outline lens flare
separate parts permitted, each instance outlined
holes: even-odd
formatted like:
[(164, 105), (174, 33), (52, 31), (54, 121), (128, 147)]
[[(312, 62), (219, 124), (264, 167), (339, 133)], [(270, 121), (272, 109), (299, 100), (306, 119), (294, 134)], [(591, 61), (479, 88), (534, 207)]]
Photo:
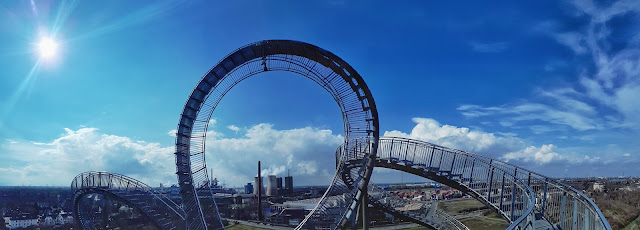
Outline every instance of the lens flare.
[(38, 45), (40, 54), (41, 57), (47, 59), (54, 57), (56, 54), (58, 49), (58, 45), (54, 40), (49, 37), (42, 37)]

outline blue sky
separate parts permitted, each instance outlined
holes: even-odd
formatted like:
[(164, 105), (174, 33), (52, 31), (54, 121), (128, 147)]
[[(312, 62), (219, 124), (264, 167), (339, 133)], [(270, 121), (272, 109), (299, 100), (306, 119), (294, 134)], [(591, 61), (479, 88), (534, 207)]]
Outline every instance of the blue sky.
[[(572, 1), (459, 2), (279, 1), (149, 1), (121, 2), (55, 1), (15, 1), (0, 3), (0, 185), (67, 185), (77, 173), (90, 170), (104, 170), (127, 174), (151, 184), (175, 183), (172, 132), (175, 128), (185, 100), (202, 75), (227, 54), (248, 43), (268, 39), (287, 39), (308, 42), (333, 52), (348, 62), (362, 75), (372, 92), (379, 110), (381, 128), (386, 135), (405, 136), (491, 156), (555, 177), (640, 175), (640, 48), (640, 4), (636, 1), (600, 2)], [(293, 74), (276, 72), (257, 75), (236, 86), (223, 100), (214, 114), (208, 142), (207, 161), (215, 176), (231, 186), (252, 181), (256, 160), (262, 160), (267, 172), (282, 174), (287, 168), (303, 183), (325, 183), (332, 173), (331, 156), (343, 138), (340, 111), (329, 95), (314, 83)], [(42, 37), (49, 37), (58, 42), (57, 52), (50, 58), (42, 58), (37, 47)], [(374, 181), (386, 182), (396, 174), (382, 170)]]

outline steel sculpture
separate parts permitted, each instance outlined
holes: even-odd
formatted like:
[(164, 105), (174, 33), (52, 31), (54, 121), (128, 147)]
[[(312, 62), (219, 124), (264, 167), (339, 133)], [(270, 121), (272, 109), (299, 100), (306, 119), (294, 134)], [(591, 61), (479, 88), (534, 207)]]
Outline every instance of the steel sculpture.
[(166, 196), (155, 191), (150, 187), (143, 183), (135, 179), (119, 174), (107, 172), (92, 172), (79, 173), (72, 181), (71, 188), (74, 192), (74, 196), (73, 213), (76, 224), (79, 228), (84, 230), (95, 229), (96, 225), (103, 226), (102, 220), (93, 218), (90, 214), (85, 211), (87, 207), (81, 206), (81, 200), (86, 197), (93, 194), (98, 194), (110, 197), (126, 204), (151, 220), (154, 225), (157, 229), (185, 229), (184, 212), (180, 207)]
[(301, 42), (284, 40), (266, 40), (247, 45), (229, 54), (204, 75), (189, 96), (181, 114), (176, 135), (176, 168), (183, 208), (166, 197), (153, 191), (150, 187), (134, 179), (118, 174), (103, 172), (86, 172), (75, 177), (71, 186), (75, 192), (74, 213), (77, 222), (82, 229), (89, 229), (96, 220), (84, 216), (77, 201), (91, 194), (101, 194), (115, 198), (132, 206), (151, 219), (156, 227), (162, 229), (224, 229), (216, 206), (206, 169), (205, 154), (206, 135), (211, 116), (220, 101), (229, 90), (246, 78), (267, 71), (283, 71), (295, 73), (312, 80), (329, 92), (339, 106), (343, 119), (345, 141), (336, 152), (336, 172), (328, 189), (319, 200), (317, 205), (296, 229), (332, 229), (354, 227), (359, 206), (363, 207), (362, 221), (366, 229), (366, 208), (369, 204), (424, 225), (439, 229), (467, 229), (464, 225), (451, 217), (426, 205), (416, 212), (405, 212), (398, 209), (403, 203), (394, 200), (383, 190), (368, 182), (374, 166), (399, 170), (440, 182), (470, 195), (489, 206), (511, 223), (508, 229), (612, 229), (594, 202), (577, 190), (552, 178), (494, 159), (421, 141), (392, 137), (379, 138), (378, 113), (371, 93), (360, 75), (347, 63), (332, 53), (313, 45)]
[[(379, 134), (377, 110), (372, 96), (362, 77), (346, 62), (332, 53), (316, 46), (303, 42), (284, 40), (266, 40), (244, 46), (225, 57), (206, 74), (195, 87), (186, 102), (178, 124), (176, 136), (176, 165), (179, 184), (186, 215), (187, 228), (195, 230), (223, 228), (217, 208), (209, 187), (210, 179), (207, 175), (205, 159), (205, 143), (208, 125), (213, 112), (224, 95), (234, 86), (246, 78), (267, 71), (283, 71), (295, 73), (312, 80), (329, 92), (340, 108), (343, 119), (345, 141), (355, 138), (369, 138), (373, 150), (361, 159), (360, 167), (356, 171), (354, 186), (348, 187), (339, 178), (341, 174), (339, 167), (329, 188), (314, 210), (305, 218), (297, 228), (320, 228), (333, 229), (344, 226), (354, 218), (359, 203), (366, 192), (373, 165)], [(325, 201), (328, 194), (345, 194), (348, 205), (340, 207), (333, 207)], [(215, 153), (210, 153), (209, 158), (215, 158)]]
[[(437, 181), (467, 193), (495, 210), (511, 223), (508, 229), (612, 229), (596, 205), (588, 197), (571, 187), (556, 180), (502, 161), (471, 153), (444, 147), (422, 141), (393, 137), (381, 137), (379, 141), (379, 148), (376, 157), (376, 167), (384, 167), (403, 171)], [(368, 150), (366, 140), (360, 141), (351, 141), (339, 147), (336, 153), (337, 162), (344, 164), (351, 164), (351, 159), (358, 159)], [(343, 179), (350, 181), (349, 174), (343, 174)]]

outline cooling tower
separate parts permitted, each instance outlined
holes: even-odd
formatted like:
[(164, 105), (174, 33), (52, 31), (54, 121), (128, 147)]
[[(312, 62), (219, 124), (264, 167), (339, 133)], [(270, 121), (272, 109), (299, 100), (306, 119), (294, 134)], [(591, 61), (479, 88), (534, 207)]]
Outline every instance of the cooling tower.
[(268, 178), (268, 182), (266, 191), (266, 195), (269, 196), (276, 196), (278, 195), (277, 184), (277, 177), (274, 175), (269, 175)]

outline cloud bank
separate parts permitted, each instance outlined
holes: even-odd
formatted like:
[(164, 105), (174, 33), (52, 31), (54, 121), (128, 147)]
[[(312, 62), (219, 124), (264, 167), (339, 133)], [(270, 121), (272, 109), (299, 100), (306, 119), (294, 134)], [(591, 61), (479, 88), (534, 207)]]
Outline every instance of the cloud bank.
[[(77, 130), (68, 129), (58, 138), (46, 143), (16, 140), (5, 140), (0, 149), (6, 153), (0, 156), (0, 185), (68, 185), (76, 174), (86, 171), (107, 171), (124, 174), (140, 180), (153, 186), (176, 183), (174, 159), (174, 146), (170, 144), (151, 143), (126, 137), (101, 133), (98, 128), (81, 128)], [(259, 124), (248, 128), (242, 137), (232, 138), (225, 138), (223, 133), (209, 131), (207, 142), (207, 162), (209, 170), (213, 169), (213, 175), (230, 186), (239, 186), (252, 181), (257, 172), (257, 161), (261, 159), (263, 167), (263, 175), (276, 174), (283, 176), (288, 169), (297, 181), (296, 185), (309, 184), (328, 184), (335, 171), (334, 152), (344, 139), (341, 135), (334, 135), (332, 131), (308, 127), (299, 129), (277, 130), (270, 124)], [(175, 136), (175, 129), (167, 133)]]
[[(153, 186), (176, 183), (174, 159), (174, 146), (170, 144), (151, 143), (126, 137), (101, 133), (98, 128), (81, 128), (77, 130), (66, 129), (57, 139), (44, 143), (25, 140), (4, 140), (0, 148), (5, 154), (0, 155), (0, 185), (68, 185), (74, 176), (85, 171), (109, 171), (123, 174), (133, 177)], [(294, 185), (324, 185), (329, 183), (335, 171), (334, 155), (336, 147), (342, 143), (343, 136), (334, 134), (331, 130), (308, 127), (295, 129), (277, 130), (274, 125), (265, 123), (243, 128), (238, 127), (240, 134), (221, 125), (220, 130), (231, 133), (217, 132), (216, 122), (211, 122), (206, 145), (208, 168), (219, 181), (230, 187), (242, 186), (248, 182), (252, 182), (257, 173), (257, 160), (262, 161), (262, 175), (276, 174), (283, 177), (289, 170), (294, 177)], [(412, 118), (415, 125), (409, 133), (397, 130), (387, 131), (383, 135), (417, 139), (448, 147), (481, 154), (512, 163), (527, 168), (545, 170), (563, 168), (581, 168), (587, 165), (596, 169), (606, 169), (606, 165), (615, 162), (633, 164), (638, 162), (638, 158), (627, 152), (620, 153), (614, 158), (605, 158), (601, 155), (588, 153), (581, 149), (560, 148), (553, 144), (532, 145), (527, 141), (516, 136), (479, 131), (468, 128), (442, 124), (431, 118)], [(377, 182), (398, 182), (397, 172), (376, 169)], [(175, 129), (167, 133), (174, 136)]]

